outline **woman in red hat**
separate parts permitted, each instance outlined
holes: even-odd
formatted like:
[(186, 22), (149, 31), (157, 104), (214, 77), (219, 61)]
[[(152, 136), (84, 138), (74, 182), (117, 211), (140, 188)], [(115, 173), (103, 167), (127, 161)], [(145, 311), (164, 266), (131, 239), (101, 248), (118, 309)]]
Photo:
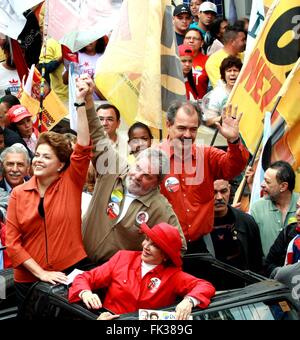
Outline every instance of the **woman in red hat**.
[[(91, 291), (107, 287), (107, 292), (103, 303), (103, 307), (117, 314), (134, 312), (140, 309), (158, 309), (175, 303), (176, 297), (180, 296), (184, 298), (176, 307), (176, 318), (180, 320), (188, 319), (193, 307), (207, 308), (216, 289), (209, 282), (195, 277), (182, 271), (181, 267), (182, 263), (180, 252), (181, 246), (181, 239), (177, 228), (162, 222), (151, 229), (144, 223), (140, 226), (146, 237), (142, 244), (143, 251), (134, 251), (122, 250), (117, 253), (106, 263), (92, 270), (79, 275), (75, 279), (69, 291), (69, 302), (76, 302), (82, 300), (88, 308), (97, 309), (102, 307), (102, 303), (98, 295)], [(118, 315), (111, 315), (106, 312), (104, 317), (99, 318), (110, 319), (118, 317)]]

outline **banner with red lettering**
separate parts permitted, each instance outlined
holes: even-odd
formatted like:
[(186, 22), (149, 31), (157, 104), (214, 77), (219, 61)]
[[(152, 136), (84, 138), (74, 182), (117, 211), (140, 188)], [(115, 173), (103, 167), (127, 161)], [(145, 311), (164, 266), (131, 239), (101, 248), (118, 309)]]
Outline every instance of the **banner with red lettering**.
[(32, 66), (25, 84), (24, 83), (22, 89), (20, 92), (20, 100), (21, 104), (25, 106), (33, 115), (34, 126), (41, 131), (45, 131), (50, 130), (65, 117), (69, 112), (53, 90), (45, 83), (44, 92), (45, 97), (43, 101), (43, 108), (41, 113), (40, 105), (41, 85), (41, 75), (37, 69), (32, 64)]
[[(299, 56), (300, 50), (299, 40), (300, 36), (299, 31), (300, 4), (299, 0), (275, 0), (270, 9), (265, 20), (263, 27), (252, 52), (247, 62), (243, 67), (235, 86), (228, 101), (234, 105), (238, 105), (239, 111), (244, 113), (240, 125), (241, 135), (250, 151), (254, 152), (257, 143), (263, 131), (263, 125), (264, 113), (273, 109), (278, 94), (289, 73), (293, 68)], [(277, 111), (272, 117), (272, 126), (280, 119), (279, 115)]]

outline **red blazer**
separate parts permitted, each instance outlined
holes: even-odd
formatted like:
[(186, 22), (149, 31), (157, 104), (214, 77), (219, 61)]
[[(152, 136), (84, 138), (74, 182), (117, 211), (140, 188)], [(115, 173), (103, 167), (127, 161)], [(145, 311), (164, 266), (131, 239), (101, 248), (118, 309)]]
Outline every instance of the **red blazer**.
[(108, 288), (103, 304), (104, 307), (115, 313), (125, 313), (134, 312), (140, 309), (158, 309), (175, 303), (176, 297), (188, 295), (194, 297), (200, 301), (199, 307), (205, 308), (210, 304), (210, 299), (215, 293), (215, 289), (211, 283), (197, 278), (184, 272), (179, 267), (159, 265), (149, 272), (142, 279), (141, 274), (141, 252), (123, 250), (118, 252), (106, 263), (90, 271), (76, 277), (69, 291), (69, 298), (70, 302), (74, 302), (79, 301), (79, 293), (83, 290), (95, 290), (101, 288)]

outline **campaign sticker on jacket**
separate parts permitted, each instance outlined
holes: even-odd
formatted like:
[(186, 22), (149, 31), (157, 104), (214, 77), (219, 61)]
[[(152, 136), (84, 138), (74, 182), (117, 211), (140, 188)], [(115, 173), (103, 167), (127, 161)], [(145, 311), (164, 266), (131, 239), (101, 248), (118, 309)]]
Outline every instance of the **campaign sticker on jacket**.
[(149, 216), (147, 212), (143, 211), (140, 211), (136, 216), (136, 222), (139, 224), (145, 223), (149, 220)]
[(151, 278), (149, 283), (147, 287), (151, 293), (155, 293), (158, 289), (161, 283), (161, 280), (158, 278), (154, 278), (156, 277), (152, 278)]
[(117, 190), (113, 190), (112, 194), (111, 195), (111, 201), (115, 203), (120, 203), (123, 199), (123, 193), (121, 191)]
[(177, 178), (173, 177), (170, 177), (165, 180), (165, 187), (169, 192), (173, 192), (173, 193), (178, 191), (179, 189), (179, 180)]
[(110, 217), (108, 218), (114, 219), (119, 216), (120, 210), (119, 205), (114, 202), (110, 202), (108, 205), (107, 210), (107, 215)]

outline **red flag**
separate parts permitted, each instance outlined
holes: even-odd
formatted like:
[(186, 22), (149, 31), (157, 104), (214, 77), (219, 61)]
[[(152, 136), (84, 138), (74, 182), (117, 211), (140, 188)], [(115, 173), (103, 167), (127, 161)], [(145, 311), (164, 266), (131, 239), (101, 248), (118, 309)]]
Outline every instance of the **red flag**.
[(11, 39), (11, 42), (13, 54), (14, 63), (15, 63), (20, 80), (22, 81), (25, 76), (25, 80), (26, 80), (29, 72), (28, 66), (27, 65), (21, 48), (17, 40)]

